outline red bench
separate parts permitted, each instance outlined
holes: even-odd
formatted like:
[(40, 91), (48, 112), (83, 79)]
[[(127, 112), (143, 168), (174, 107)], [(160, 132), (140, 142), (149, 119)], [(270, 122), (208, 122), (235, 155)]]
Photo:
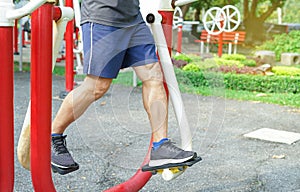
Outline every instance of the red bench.
[[(242, 44), (245, 40), (246, 32), (242, 31), (235, 31), (231, 32), (223, 32), (222, 34), (223, 44), (228, 44), (228, 54), (231, 54), (232, 52), (232, 45), (234, 45), (234, 48), (233, 53), (236, 54), (237, 52), (237, 46), (238, 44)], [(199, 39), (195, 40), (195, 42), (200, 43), (200, 53), (203, 54), (204, 52), (204, 46), (206, 43), (206, 53), (209, 53), (209, 45), (212, 44), (217, 44), (219, 43), (220, 35), (209, 34), (207, 31), (203, 30), (202, 31)]]

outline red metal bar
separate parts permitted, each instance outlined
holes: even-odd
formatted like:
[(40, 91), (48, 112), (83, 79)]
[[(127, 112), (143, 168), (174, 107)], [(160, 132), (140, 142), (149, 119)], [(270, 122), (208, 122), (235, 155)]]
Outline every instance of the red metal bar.
[(32, 48), (31, 53), (31, 137), (31, 174), (33, 186), (35, 191), (40, 191), (55, 192), (55, 190), (51, 175), (51, 167), (50, 163), (51, 159), (50, 151), (51, 153), (50, 138), (51, 132), (52, 88), (52, 33), (53, 11), (53, 4), (45, 4), (32, 13), (32, 39), (31, 43)]
[(162, 16), (162, 25), (168, 48), (171, 57), (172, 47), (172, 29), (173, 19), (173, 15), (174, 11), (158, 11)]
[(1, 90), (0, 99), (0, 149), (1, 153), (0, 158), (0, 192), (12, 192), (14, 185), (14, 115), (13, 96), (14, 98), (13, 89), (13, 31), (13, 27), (0, 27), (0, 42), (2, 42), (0, 49), (1, 70), (0, 77), (0, 88)]
[[(162, 26), (164, 33), (165, 39), (166, 37), (166, 41), (168, 48), (168, 50), (171, 58), (172, 54), (172, 33), (173, 17), (174, 11), (170, 11), (160, 10), (158, 12), (161, 14), (162, 18)], [(168, 98), (169, 93), (167, 85), (165, 79), (164, 82), (164, 87)]]
[[(223, 48), (223, 33), (222, 31), (219, 35), (218, 50), (218, 56), (221, 57), (222, 56)], [(224, 23), (224, 21), (222, 20), (220, 21), (221, 29), (223, 27)]]
[(222, 31), (219, 35), (218, 50), (218, 56), (221, 57), (222, 56), (223, 48), (223, 33)]
[(15, 24), (13, 32), (14, 32), (13, 35), (14, 33), (13, 43), (14, 41), (13, 45), (14, 43), (14, 54), (19, 54), (18, 45), (18, 20), (15, 20)]
[[(66, 63), (65, 67), (66, 71), (66, 92), (69, 92), (73, 90), (74, 86), (74, 56), (73, 52), (74, 44), (73, 38), (74, 28), (74, 19), (72, 19), (72, 20), (68, 22), (66, 29), (65, 37), (66, 43)], [(66, 0), (66, 6), (69, 7), (73, 8), (73, 1), (71, 0)]]
[(182, 41), (182, 26), (183, 28), (182, 24), (179, 24), (178, 27), (177, 42), (177, 53), (181, 53)]

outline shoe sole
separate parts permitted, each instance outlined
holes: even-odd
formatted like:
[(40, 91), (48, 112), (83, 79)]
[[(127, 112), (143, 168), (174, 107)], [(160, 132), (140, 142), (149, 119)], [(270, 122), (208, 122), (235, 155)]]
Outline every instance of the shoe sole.
[(197, 156), (195, 155), (182, 159), (166, 159), (154, 160), (150, 160), (149, 165), (151, 167), (161, 166), (165, 164), (176, 164), (185, 162), (195, 158)]
[(79, 169), (79, 165), (76, 163), (74, 166), (66, 168), (62, 168), (54, 165), (52, 163), (51, 165), (52, 171), (55, 173), (59, 173), (60, 175), (64, 175), (70, 173)]

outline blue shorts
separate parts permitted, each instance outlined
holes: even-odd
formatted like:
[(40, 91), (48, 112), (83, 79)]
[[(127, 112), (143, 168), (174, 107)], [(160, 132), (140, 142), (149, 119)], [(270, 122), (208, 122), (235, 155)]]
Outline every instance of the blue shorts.
[(133, 26), (124, 28), (120, 28), (92, 23), (84, 23), (82, 26), (83, 42), (84, 64), (84, 73), (106, 78), (116, 78), (120, 69), (124, 68), (144, 65), (157, 62), (158, 62), (154, 40), (150, 30), (145, 23), (143, 23)]

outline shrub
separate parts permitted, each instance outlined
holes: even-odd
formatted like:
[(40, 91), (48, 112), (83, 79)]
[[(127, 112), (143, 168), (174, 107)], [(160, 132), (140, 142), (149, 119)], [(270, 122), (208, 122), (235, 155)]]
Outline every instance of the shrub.
[(191, 62), (199, 62), (203, 59), (199, 56), (194, 54), (189, 54), (187, 55), (191, 60)]
[(200, 70), (204, 71), (209, 70), (220, 67), (216, 64), (216, 63), (214, 59), (207, 59), (204, 61), (200, 61), (192, 62), (189, 64), (194, 64), (198, 66)]
[(183, 71), (194, 72), (199, 72), (200, 70), (199, 66), (194, 63), (190, 63), (188, 64), (182, 68)]
[(245, 66), (251, 67), (255, 67), (257, 64), (255, 60), (251, 59), (247, 59), (240, 62)]
[(192, 61), (192, 60), (188, 55), (184, 54), (178, 54), (180, 55), (175, 55), (174, 58), (175, 60), (179, 60), (186, 61), (188, 63)]
[(246, 60), (246, 56), (245, 56), (241, 54), (223, 54), (221, 58), (227, 60), (229, 60), (242, 61)]
[(216, 58), (214, 59), (217, 65), (222, 66), (222, 65), (225, 66), (233, 66), (242, 67), (243, 65), (240, 61), (236, 60), (228, 60), (221, 58)]
[(300, 76), (300, 69), (295, 67), (279, 66), (275, 66), (272, 68), (272, 72), (276, 74), (276, 75), (289, 76)]
[(253, 68), (246, 66), (242, 67), (232, 66), (221, 66), (215, 70), (214, 71), (225, 73), (229, 73), (242, 74), (250, 74), (255, 75), (255, 70)]
[(276, 59), (279, 60), (280, 60), (281, 53), (288, 52), (292, 52), (299, 53), (300, 51), (300, 31), (294, 30), (287, 34), (274, 35), (274, 38), (275, 39), (264, 42), (261, 46), (259, 46), (255, 49), (260, 50), (267, 50), (274, 51), (276, 55)]
[(293, 77), (293, 78), (286, 76), (271, 76), (251, 75), (239, 74), (225, 73), (227, 74), (212, 72), (207, 72), (205, 73), (201, 71), (195, 72), (190, 71), (186, 72), (181, 70), (175, 70), (179, 80), (180, 78), (187, 79), (189, 81), (184, 81), (191, 84), (196, 87), (207, 86), (205, 87), (214, 86), (220, 86), (224, 87), (228, 89), (236, 90), (253, 91), (265, 93), (300, 93), (300, 77)]

